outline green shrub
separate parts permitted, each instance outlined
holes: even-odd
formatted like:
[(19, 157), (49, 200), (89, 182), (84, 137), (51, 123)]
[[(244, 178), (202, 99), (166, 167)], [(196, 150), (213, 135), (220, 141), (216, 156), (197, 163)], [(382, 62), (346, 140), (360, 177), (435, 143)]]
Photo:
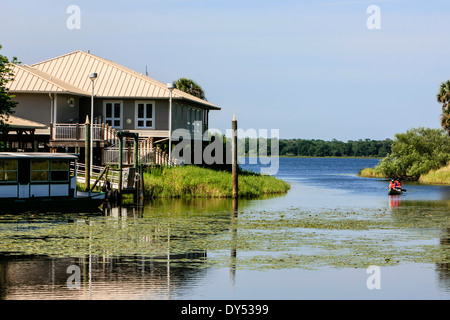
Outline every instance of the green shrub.
[(386, 177), (397, 178), (404, 180), (418, 180), (421, 175), (444, 166), (450, 161), (450, 137), (441, 129), (419, 128), (409, 130), (405, 133), (397, 134), (392, 146), (392, 153), (385, 157), (380, 162), (375, 168), (375, 170)]
[(362, 169), (358, 174), (358, 176), (362, 177), (373, 178), (387, 178), (384, 175), (375, 169), (373, 168), (364, 168), (366, 169)]

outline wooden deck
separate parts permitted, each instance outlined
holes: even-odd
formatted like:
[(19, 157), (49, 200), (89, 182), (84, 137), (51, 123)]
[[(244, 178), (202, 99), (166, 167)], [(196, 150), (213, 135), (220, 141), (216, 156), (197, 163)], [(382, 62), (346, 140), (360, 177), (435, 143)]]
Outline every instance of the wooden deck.
[[(168, 154), (159, 147), (159, 144), (168, 140), (168, 130), (146, 130), (142, 132), (138, 130), (133, 130), (133, 132), (141, 134), (139, 141), (139, 163), (147, 165), (169, 165)], [(93, 148), (102, 148), (102, 164), (107, 165), (117, 165), (119, 161), (118, 131), (107, 124), (103, 123), (92, 123), (93, 143)], [(50, 125), (50, 137), (49, 146), (52, 148), (85, 148), (85, 131), (86, 126), (83, 124), (77, 124), (58, 123)], [(130, 165), (134, 163), (133, 141), (126, 141), (126, 145), (123, 149), (122, 159), (124, 165)], [(177, 164), (174, 159), (173, 164)], [(154, 140), (158, 137), (158, 141)]]

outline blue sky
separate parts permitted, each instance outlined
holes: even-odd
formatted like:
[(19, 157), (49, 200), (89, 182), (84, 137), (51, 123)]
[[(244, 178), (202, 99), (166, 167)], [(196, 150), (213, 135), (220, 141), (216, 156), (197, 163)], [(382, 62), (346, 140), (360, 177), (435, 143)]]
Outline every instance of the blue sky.
[[(331, 139), (343, 140), (394, 138), (395, 134), (419, 126), (439, 128), (440, 107), (435, 98), (440, 83), (450, 79), (450, 1), (400, 0), (373, 1), (355, 0), (285, 0), (277, 1), (255, 0), (194, 0), (104, 1), (66, 0), (18, 1), (2, 3), (0, 14), (0, 43), (4, 47), (0, 53), (9, 57), (16, 56), (26, 65), (81, 49), (144, 73), (146, 66), (150, 77), (165, 83), (184, 77), (192, 78), (203, 87), (209, 101), (222, 107), (222, 111), (212, 113), (210, 126), (225, 132), (235, 113), (241, 129), (280, 129), (280, 138)], [(81, 30), (69, 30), (65, 24), (69, 16), (65, 10), (72, 4), (79, 5), (81, 12)], [(380, 7), (381, 30), (369, 30), (365, 22), (372, 15), (366, 12), (370, 4)]]

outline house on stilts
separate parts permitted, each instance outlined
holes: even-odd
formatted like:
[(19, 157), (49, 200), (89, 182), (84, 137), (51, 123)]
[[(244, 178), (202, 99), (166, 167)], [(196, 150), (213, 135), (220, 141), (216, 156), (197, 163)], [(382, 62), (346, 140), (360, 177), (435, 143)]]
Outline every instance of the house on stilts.
[[(189, 130), (194, 138), (194, 132), (202, 132), (201, 136), (208, 130), (210, 110), (221, 110), (218, 106), (177, 89), (169, 90), (167, 85), (111, 61), (83, 51), (77, 51), (31, 65), (14, 65), (14, 80), (7, 84), (9, 92), (18, 103), (15, 114), (19, 118), (36, 122), (43, 125), (33, 132), (36, 143), (34, 147), (35, 151), (80, 153), (80, 159), (84, 159), (85, 137), (85, 124), (87, 115), (93, 127), (93, 165), (118, 164), (118, 132), (138, 133), (140, 163), (157, 164), (167, 164), (168, 158), (166, 153), (170, 127), (174, 130), (180, 128)], [(134, 141), (130, 139), (123, 150), (122, 159), (130, 164), (134, 162), (133, 147)], [(172, 95), (172, 122), (169, 126), (169, 107)], [(93, 117), (91, 117), (91, 100), (93, 94)], [(88, 76), (96, 72), (97, 78), (93, 80)], [(91, 89), (94, 80), (94, 90)]]

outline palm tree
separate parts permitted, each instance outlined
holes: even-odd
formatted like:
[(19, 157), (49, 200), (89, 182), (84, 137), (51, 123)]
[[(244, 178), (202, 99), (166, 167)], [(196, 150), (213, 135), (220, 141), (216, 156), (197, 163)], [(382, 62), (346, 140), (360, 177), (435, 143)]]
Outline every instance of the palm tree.
[(186, 78), (181, 78), (173, 82), (175, 86), (175, 87), (180, 90), (199, 98), (203, 100), (207, 101), (205, 94), (201, 86), (198, 85), (194, 80)]
[(450, 136), (450, 80), (447, 81), (442, 83), (441, 83), (439, 91), (436, 97), (437, 98), (437, 102), (442, 103), (441, 125), (448, 133)]

